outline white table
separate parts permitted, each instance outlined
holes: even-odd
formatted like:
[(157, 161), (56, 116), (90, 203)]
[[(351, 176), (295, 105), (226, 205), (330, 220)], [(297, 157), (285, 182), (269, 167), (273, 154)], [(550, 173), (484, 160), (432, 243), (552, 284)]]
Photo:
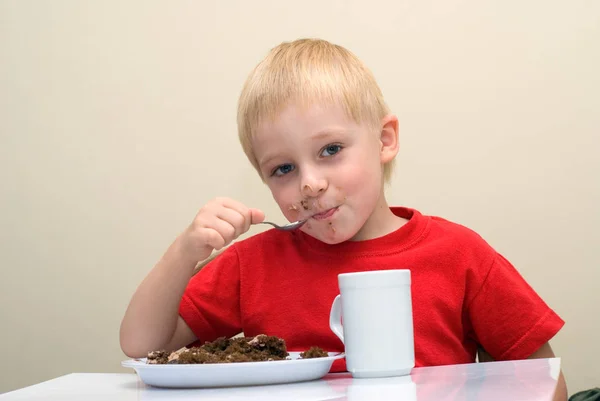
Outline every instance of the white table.
[(18, 390), (0, 395), (0, 401), (19, 400), (72, 401), (125, 401), (190, 400), (201, 401), (224, 400), (275, 400), (288, 401), (337, 400), (362, 401), (409, 400), (417, 401), (462, 400), (543, 401), (552, 400), (560, 368), (560, 358), (518, 361), (480, 363), (437, 367), (415, 368), (410, 376), (381, 379), (354, 379), (348, 374), (329, 374), (320, 380), (301, 383), (265, 386), (209, 389), (164, 389), (148, 387), (133, 373), (116, 374), (74, 373)]

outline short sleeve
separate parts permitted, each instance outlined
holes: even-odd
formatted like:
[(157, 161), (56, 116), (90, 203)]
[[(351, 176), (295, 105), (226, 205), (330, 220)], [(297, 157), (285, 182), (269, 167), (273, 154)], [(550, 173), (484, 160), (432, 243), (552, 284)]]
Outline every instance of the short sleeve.
[(212, 341), (221, 336), (231, 337), (241, 332), (240, 304), (239, 261), (235, 247), (233, 245), (206, 265), (195, 275), (190, 280), (183, 294), (179, 309), (180, 315), (201, 342)]
[(479, 291), (468, 306), (468, 313), (474, 333), (475, 340), (496, 360), (509, 360), (524, 359), (528, 357), (551, 339), (563, 326), (564, 322), (541, 298), (505, 258), (497, 254), (487, 276), (484, 281)]

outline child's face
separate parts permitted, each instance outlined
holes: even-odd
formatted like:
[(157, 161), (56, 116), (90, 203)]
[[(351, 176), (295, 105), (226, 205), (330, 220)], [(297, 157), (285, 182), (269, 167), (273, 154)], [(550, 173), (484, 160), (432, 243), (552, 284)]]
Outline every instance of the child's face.
[(374, 224), (368, 224), (370, 220), (378, 221), (377, 214), (389, 212), (383, 193), (382, 163), (388, 161), (390, 151), (383, 151), (385, 139), (382, 143), (381, 134), (356, 123), (345, 114), (341, 108), (315, 106), (305, 109), (290, 105), (272, 122), (260, 124), (252, 142), (254, 151), (262, 174), (282, 212), (289, 221), (310, 218), (301, 230), (326, 243), (333, 244), (352, 239), (368, 239), (374, 237)]

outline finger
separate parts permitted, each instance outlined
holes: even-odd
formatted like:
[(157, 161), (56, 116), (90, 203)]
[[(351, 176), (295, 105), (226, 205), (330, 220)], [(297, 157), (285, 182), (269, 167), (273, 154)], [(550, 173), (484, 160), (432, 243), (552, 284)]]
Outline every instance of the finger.
[(221, 249), (226, 245), (226, 241), (218, 231), (212, 228), (202, 228), (201, 231), (202, 236), (205, 238), (205, 243), (210, 247), (215, 250)]
[(248, 207), (241, 203), (235, 200), (227, 198), (222, 198), (221, 201), (223, 206), (236, 211), (242, 215), (244, 219), (244, 223), (243, 228), (240, 233), (246, 232), (250, 227), (253, 222), (252, 220), (251, 211)]
[[(231, 243), (236, 237), (237, 239), (236, 228), (232, 224), (213, 215), (210, 220), (203, 222), (203, 228), (199, 231), (204, 231), (206, 235), (205, 242), (212, 246), (217, 250)], [(219, 237), (215, 237), (211, 231), (217, 233)]]
[[(227, 221), (228, 221), (237, 227), (242, 227), (239, 230), (240, 233), (244, 231), (244, 226), (249, 225), (246, 220), (250, 221), (250, 213), (244, 205), (236, 201), (226, 198), (217, 198), (206, 204), (200, 211), (197, 216), (197, 219), (205, 220), (208, 218), (210, 221), (210, 216), (216, 216)], [(239, 214), (239, 218), (227, 211), (229, 210)]]
[(221, 219), (217, 219), (215, 223), (212, 227), (221, 234), (225, 241), (225, 245), (227, 245), (231, 242), (238, 237), (237, 230), (230, 222)]
[(215, 210), (215, 216), (220, 220), (229, 224), (234, 231), (233, 237), (237, 237), (246, 231), (249, 227), (250, 217), (246, 217), (236, 210), (225, 207), (221, 207)]
[(251, 217), (251, 224), (256, 224), (262, 222), (265, 218), (265, 214), (261, 210), (253, 208), (250, 209)]
[[(236, 230), (234, 226), (228, 222), (220, 218), (215, 214), (222, 210), (228, 210), (233, 214), (237, 216), (241, 219), (237, 212), (226, 209), (221, 206), (207, 205), (201, 213), (196, 218), (192, 224), (191, 231), (200, 235), (200, 237), (204, 243), (221, 247), (230, 242), (236, 237)], [(214, 230), (223, 240), (214, 237), (214, 234), (206, 230)]]

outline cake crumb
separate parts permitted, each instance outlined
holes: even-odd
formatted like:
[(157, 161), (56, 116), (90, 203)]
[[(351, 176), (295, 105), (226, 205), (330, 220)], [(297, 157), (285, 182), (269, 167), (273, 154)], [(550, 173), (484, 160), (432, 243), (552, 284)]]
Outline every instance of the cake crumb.
[(165, 350), (161, 350), (157, 351), (153, 351), (147, 354), (147, 363), (150, 364), (165, 364), (168, 362), (168, 358), (169, 354)]
[(316, 346), (313, 346), (308, 350), (304, 352), (300, 353), (300, 357), (303, 359), (326, 357), (328, 356), (328, 353), (321, 348)]

